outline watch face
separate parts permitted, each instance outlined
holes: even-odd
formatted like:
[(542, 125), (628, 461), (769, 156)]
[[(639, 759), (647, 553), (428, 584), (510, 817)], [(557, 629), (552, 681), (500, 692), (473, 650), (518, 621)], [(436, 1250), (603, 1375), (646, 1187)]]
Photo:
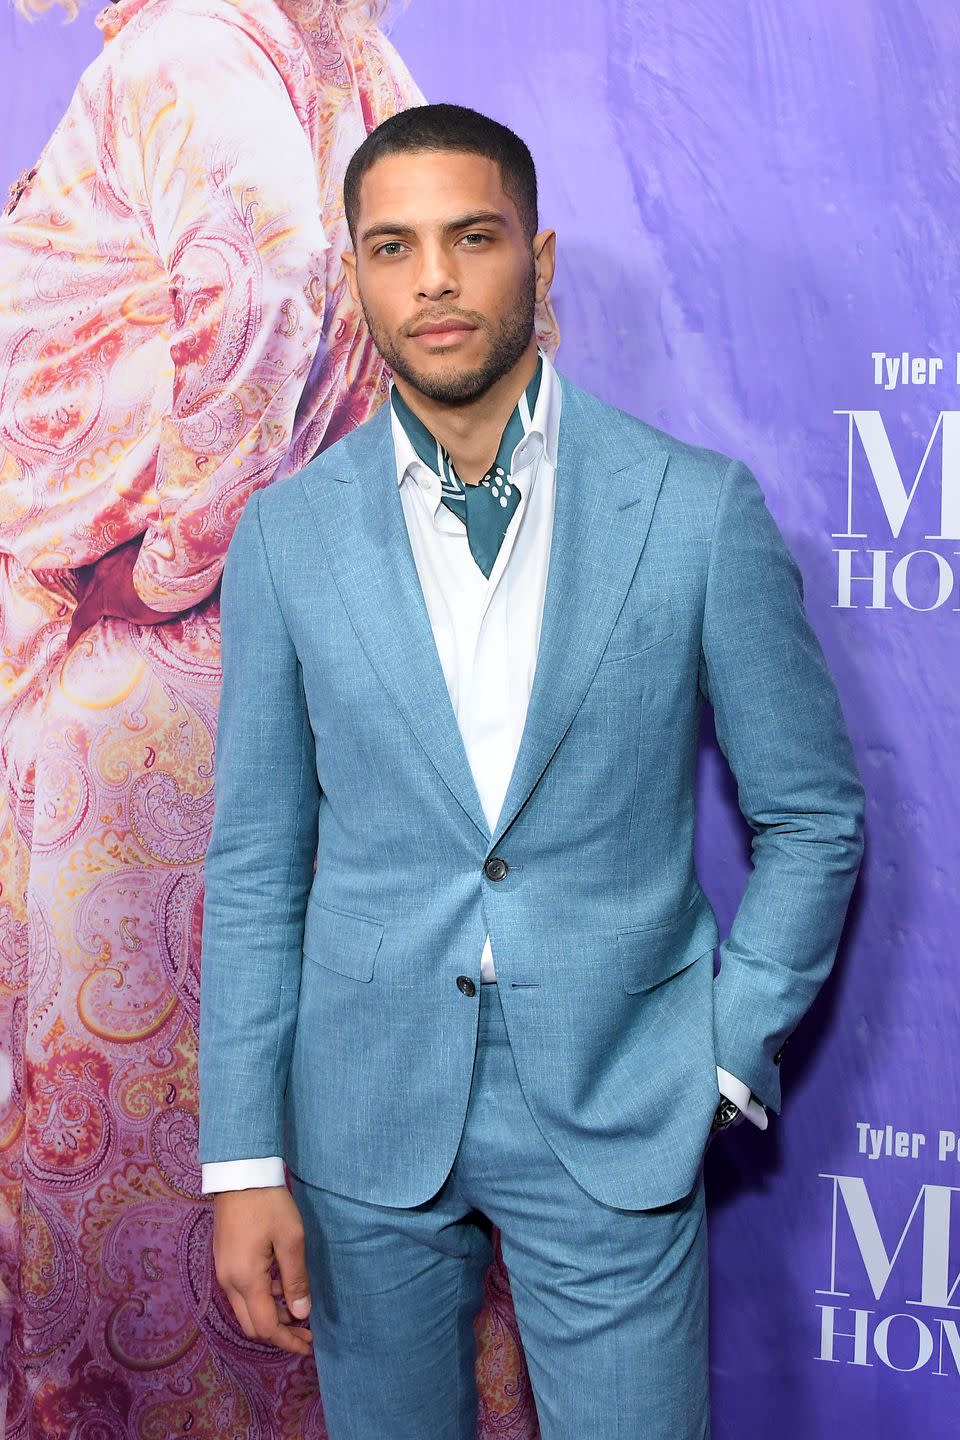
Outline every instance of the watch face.
[(723, 1098), (718, 1106), (714, 1120), (714, 1128), (725, 1128), (733, 1122), (740, 1113), (739, 1107), (727, 1098)]

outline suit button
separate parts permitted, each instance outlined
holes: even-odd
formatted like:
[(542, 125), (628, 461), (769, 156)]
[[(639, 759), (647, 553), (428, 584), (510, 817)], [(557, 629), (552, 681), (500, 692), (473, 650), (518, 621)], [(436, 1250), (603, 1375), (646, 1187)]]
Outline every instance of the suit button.
[(457, 977), (456, 983), (459, 990), (466, 996), (473, 996), (476, 992), (476, 985), (470, 977), (463, 975)]
[(484, 865), (485, 872), (488, 878), (495, 881), (501, 880), (507, 874), (508, 866), (506, 862), (502, 857), (495, 856), (488, 859)]

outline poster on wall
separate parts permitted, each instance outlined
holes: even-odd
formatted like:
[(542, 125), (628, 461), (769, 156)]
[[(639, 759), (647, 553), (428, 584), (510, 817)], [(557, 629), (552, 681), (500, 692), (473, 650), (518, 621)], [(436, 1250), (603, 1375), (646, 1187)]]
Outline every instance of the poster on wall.
[[(323, 179), (332, 234), (347, 244), (336, 193), (350, 152), (379, 118), (425, 99), (470, 105), (517, 130), (537, 160), (541, 224), (557, 230), (557, 276), (538, 330), (564, 376), (651, 425), (750, 466), (803, 576), (806, 609), (836, 683), (867, 797), (866, 848), (835, 970), (782, 1058), (783, 1110), (765, 1130), (738, 1124), (712, 1142), (705, 1161), (709, 1225), (712, 1403), (714, 1438), (951, 1435), (960, 1403), (960, 994), (955, 952), (959, 912), (960, 332), (954, 115), (960, 20), (950, 7), (883, 0), (716, 8), (700, 0), (460, 5), (424, 0), (378, 6), (289, 5), (309, 34), (327, 108), (271, 155), (277, 193)], [(96, 129), (100, 170), (75, 174), (47, 219), (94, 207), (99, 218), (83, 277), (59, 267), (55, 223), (16, 253), (0, 226), (0, 373), (11, 374), (14, 347), (33, 345), (32, 389), (0, 395), (0, 1089), (0, 1369), (8, 1436), (306, 1435), (325, 1436), (313, 1365), (244, 1338), (212, 1275), (210, 1211), (196, 1158), (196, 1062), (202, 860), (209, 832), (219, 635), (211, 590), (233, 520), (207, 498), (182, 525), (193, 564), (176, 573), (160, 528), (153, 538), (154, 609), (178, 615), (140, 640), (66, 658), (69, 615), (97, 533), (122, 549), (152, 506), (137, 446), (163, 425), (152, 398), (166, 359), (149, 341), (182, 230), (140, 249), (136, 214), (109, 188), (132, 138), (93, 102), (73, 111)], [(250, 388), (277, 382), (275, 416), (223, 449), (250, 493), (263, 455), (288, 474), (376, 410), (387, 388), (318, 226), (313, 237), (318, 287), (298, 311), (282, 303)], [(0, 13), (0, 182), (13, 217), (48, 143), (71, 153), (60, 117), (95, 76), (114, 34), (181, 0), (123, 0), (101, 12)], [(697, 875), (726, 935), (751, 868), (751, 835), (707, 712), (698, 763)], [(536, 1440), (536, 1413), (502, 1259), (496, 1259), (477, 1321), (480, 1439)], [(96, 327), (113, 301), (119, 265), (137, 282), (83, 359), (55, 337), (79, 304)], [(86, 444), (85, 417), (101, 413), (109, 346), (125, 346), (127, 384), (96, 447)], [(276, 238), (244, 217), (215, 261), (240, 275)], [(243, 133), (246, 96), (269, 80), (234, 69), (224, 82), (220, 141)], [(273, 0), (239, 0), (271, 66), (284, 64)], [(163, 134), (162, 86), (173, 92), (190, 77), (153, 48), (143, 78)], [(42, 435), (17, 428), (44, 385), (51, 395)], [(225, 407), (209, 413), (222, 436), (239, 421)]]

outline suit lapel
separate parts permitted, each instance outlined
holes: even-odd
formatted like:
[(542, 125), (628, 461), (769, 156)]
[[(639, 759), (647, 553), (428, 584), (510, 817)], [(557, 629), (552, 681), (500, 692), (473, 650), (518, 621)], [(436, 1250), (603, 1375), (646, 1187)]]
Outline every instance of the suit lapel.
[(449, 790), (486, 839), (489, 831), (447, 688), (409, 539), (398, 486), (388, 403), (336, 450), (340, 466), (333, 470), (332, 459), (317, 472), (311, 467), (301, 473), (329, 568), (352, 624), (369, 661)]
[(300, 474), (330, 571), (367, 658), (445, 783), (492, 850), (528, 798), (562, 740), (584, 696), (630, 584), (646, 538), (666, 464), (666, 452), (610, 433), (612, 411), (561, 377), (562, 400), (554, 524), (537, 663), (522, 738), (501, 811), (491, 836), (446, 685), (407, 531), (398, 487), (388, 405), (336, 449), (339, 465), (310, 466)]
[(553, 531), (536, 668), (523, 731), (515, 764), (491, 841), (493, 850), (528, 798), (563, 739), (591, 681), (634, 574), (647, 535), (666, 464), (666, 452), (653, 448), (639, 454), (635, 441), (627, 446), (609, 427), (615, 413), (561, 377), (562, 399)]

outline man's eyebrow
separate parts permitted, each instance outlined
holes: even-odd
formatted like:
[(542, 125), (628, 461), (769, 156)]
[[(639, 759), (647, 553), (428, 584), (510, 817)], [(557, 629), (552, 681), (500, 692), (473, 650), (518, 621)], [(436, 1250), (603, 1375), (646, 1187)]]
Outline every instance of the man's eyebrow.
[[(506, 216), (494, 210), (487, 210), (469, 213), (446, 222), (443, 227), (446, 233), (480, 224), (495, 224), (503, 226), (507, 224)], [(409, 238), (416, 233), (414, 227), (401, 222), (383, 221), (362, 231), (360, 238), (364, 243), (374, 238), (386, 235), (404, 238)]]

